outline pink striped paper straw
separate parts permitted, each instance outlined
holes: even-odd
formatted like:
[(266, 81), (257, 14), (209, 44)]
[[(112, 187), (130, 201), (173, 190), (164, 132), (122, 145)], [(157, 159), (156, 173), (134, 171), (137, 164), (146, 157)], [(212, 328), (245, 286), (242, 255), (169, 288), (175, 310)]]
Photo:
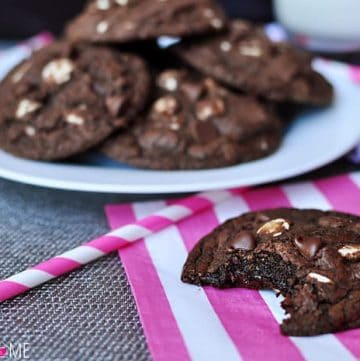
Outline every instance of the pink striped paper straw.
[(231, 197), (232, 191), (216, 191), (214, 192), (206, 192), (176, 201), (171, 205), (157, 212), (134, 223), (124, 226), (105, 235), (37, 265), (6, 279), (0, 281), (0, 302), (10, 299), (42, 284), (83, 266), (104, 256), (112, 252), (127, 246), (141, 239), (157, 232), (183, 219), (200, 212), (224, 201)]

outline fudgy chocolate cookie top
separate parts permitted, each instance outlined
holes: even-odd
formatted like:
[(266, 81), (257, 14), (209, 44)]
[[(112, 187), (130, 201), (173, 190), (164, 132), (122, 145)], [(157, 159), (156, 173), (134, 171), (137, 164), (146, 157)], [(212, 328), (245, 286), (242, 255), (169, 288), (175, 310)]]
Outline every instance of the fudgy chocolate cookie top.
[(216, 31), (225, 27), (226, 19), (223, 10), (212, 0), (91, 0), (83, 13), (70, 23), (66, 31), (67, 36), (74, 41), (107, 42), (125, 42), (157, 38), (161, 36), (183, 36)]
[(109, 140), (103, 147), (103, 151), (112, 158), (138, 166), (161, 169), (183, 169), (221, 167), (261, 157), (272, 152), (280, 143), (282, 127), (279, 119), (270, 106), (251, 96), (232, 93), (220, 86), (210, 78), (205, 78), (185, 70), (165, 70), (158, 75), (156, 80), (157, 86), (155, 99), (147, 111), (137, 124)]
[(115, 130), (126, 125), (144, 105), (149, 94), (150, 77), (145, 64), (139, 57), (118, 52), (109, 48), (100, 48), (88, 46), (77, 47), (65, 42), (57, 42), (35, 53), (9, 73), (0, 86), (0, 146), (7, 151), (24, 157), (49, 160), (65, 158), (97, 144)]
[(309, 335), (336, 331), (360, 326), (360, 217), (336, 212), (326, 212), (315, 210), (278, 209), (246, 214), (231, 220), (220, 226), (198, 243), (191, 253), (184, 267), (182, 277), (183, 281), (198, 284), (208, 284), (219, 287), (227, 287), (242, 286), (256, 288), (276, 288), (286, 297), (283, 305), (290, 317), (285, 320), (282, 326), (283, 333), (294, 335)]
[(174, 51), (185, 61), (199, 70), (234, 88), (254, 93), (275, 101), (288, 101), (318, 105), (326, 105), (332, 101), (333, 93), (331, 85), (318, 73), (312, 69), (310, 56), (288, 44), (271, 42), (261, 28), (245, 21), (236, 20), (230, 23), (227, 32), (214, 36), (192, 39), (185, 39), (178, 45), (174, 46)]

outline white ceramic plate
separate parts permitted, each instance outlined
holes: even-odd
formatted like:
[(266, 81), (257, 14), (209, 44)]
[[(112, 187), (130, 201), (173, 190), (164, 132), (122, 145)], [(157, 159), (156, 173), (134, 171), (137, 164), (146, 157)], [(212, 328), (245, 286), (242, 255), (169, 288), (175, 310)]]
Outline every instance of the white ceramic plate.
[(185, 192), (255, 185), (279, 180), (298, 175), (310, 171), (326, 164), (340, 157), (350, 150), (360, 141), (360, 87), (351, 81), (348, 67), (339, 63), (320, 61), (316, 61), (315, 67), (327, 77), (333, 84), (336, 90), (336, 100), (332, 107), (321, 110), (313, 110), (302, 113), (290, 127), (287, 132), (282, 146), (275, 154), (263, 159), (231, 167), (219, 169), (194, 171), (154, 171), (134, 169), (105, 159), (98, 155), (90, 155), (71, 164), (67, 163), (51, 163), (30, 161), (14, 157), (4, 152), (0, 152), (0, 176), (15, 181), (47, 187), (72, 190), (121, 193), (168, 193)]

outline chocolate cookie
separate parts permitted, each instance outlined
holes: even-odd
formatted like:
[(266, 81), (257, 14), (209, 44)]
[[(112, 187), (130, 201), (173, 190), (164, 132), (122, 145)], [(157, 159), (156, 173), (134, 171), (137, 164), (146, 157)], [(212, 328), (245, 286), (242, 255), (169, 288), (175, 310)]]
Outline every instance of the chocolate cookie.
[(166, 70), (159, 74), (156, 80), (157, 84), (156, 97), (149, 109), (134, 126), (107, 141), (102, 148), (103, 152), (112, 158), (135, 166), (156, 169), (192, 169), (222, 167), (262, 157), (271, 153), (276, 149), (281, 141), (282, 127), (280, 120), (270, 106), (251, 96), (233, 93), (223, 88), (210, 78), (197, 77), (184, 70)]
[(331, 103), (333, 96), (332, 87), (326, 79), (312, 69), (310, 56), (288, 44), (271, 42), (261, 28), (244, 21), (237, 20), (229, 24), (229, 30), (223, 34), (196, 39), (185, 39), (178, 45), (173, 48), (176, 54), (189, 64), (201, 71), (232, 87), (245, 91), (257, 94), (269, 99), (277, 101), (289, 101), (317, 105), (325, 105)]
[(281, 327), (283, 333), (294, 336), (319, 334), (360, 327), (360, 217), (336, 212), (326, 212), (315, 210), (276, 209), (253, 213), (248, 213), (231, 220), (220, 226), (198, 243), (191, 253), (184, 267), (182, 281), (202, 285), (210, 285), (223, 288), (241, 286), (259, 289), (264, 288), (272, 288), (278, 290), (286, 297), (282, 304), (288, 315)]
[(152, 39), (162, 36), (184, 36), (201, 33), (211, 32), (222, 29), (225, 25), (226, 19), (223, 10), (212, 0), (99, 0), (91, 0), (83, 13), (69, 24), (66, 31), (67, 36), (74, 41), (107, 42), (126, 42), (139, 40)]
[(57, 42), (35, 53), (11, 72), (0, 85), (0, 147), (16, 155), (28, 158), (47, 160), (62, 159), (85, 150), (101, 142), (115, 130), (124, 126), (142, 109), (149, 93), (150, 77), (145, 64), (139, 57), (104, 48), (87, 46), (77, 47), (64, 42)]

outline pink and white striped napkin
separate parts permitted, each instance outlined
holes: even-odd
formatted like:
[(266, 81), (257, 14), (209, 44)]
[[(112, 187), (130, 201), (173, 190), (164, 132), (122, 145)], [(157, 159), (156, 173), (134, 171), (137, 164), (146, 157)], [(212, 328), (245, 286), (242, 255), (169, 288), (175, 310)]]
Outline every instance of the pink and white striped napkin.
[[(218, 360), (285, 361), (310, 360), (343, 361), (360, 359), (360, 329), (335, 334), (304, 338), (293, 338), (280, 335), (279, 324), (283, 316), (280, 301), (272, 291), (256, 291), (243, 289), (221, 290), (210, 288), (201, 288), (181, 283), (180, 278), (181, 270), (189, 251), (199, 239), (223, 221), (247, 211), (282, 206), (293, 206), (303, 208), (335, 209), (360, 214), (360, 172), (311, 182), (265, 188), (245, 190), (241, 193), (234, 193), (233, 197), (211, 209), (205, 211), (147, 238), (143, 241), (120, 251), (120, 257), (127, 273), (152, 355), (155, 361), (180, 360)], [(106, 213), (111, 227), (115, 228), (143, 217), (162, 208), (168, 202), (158, 201), (123, 205), (110, 205), (106, 207)]]

